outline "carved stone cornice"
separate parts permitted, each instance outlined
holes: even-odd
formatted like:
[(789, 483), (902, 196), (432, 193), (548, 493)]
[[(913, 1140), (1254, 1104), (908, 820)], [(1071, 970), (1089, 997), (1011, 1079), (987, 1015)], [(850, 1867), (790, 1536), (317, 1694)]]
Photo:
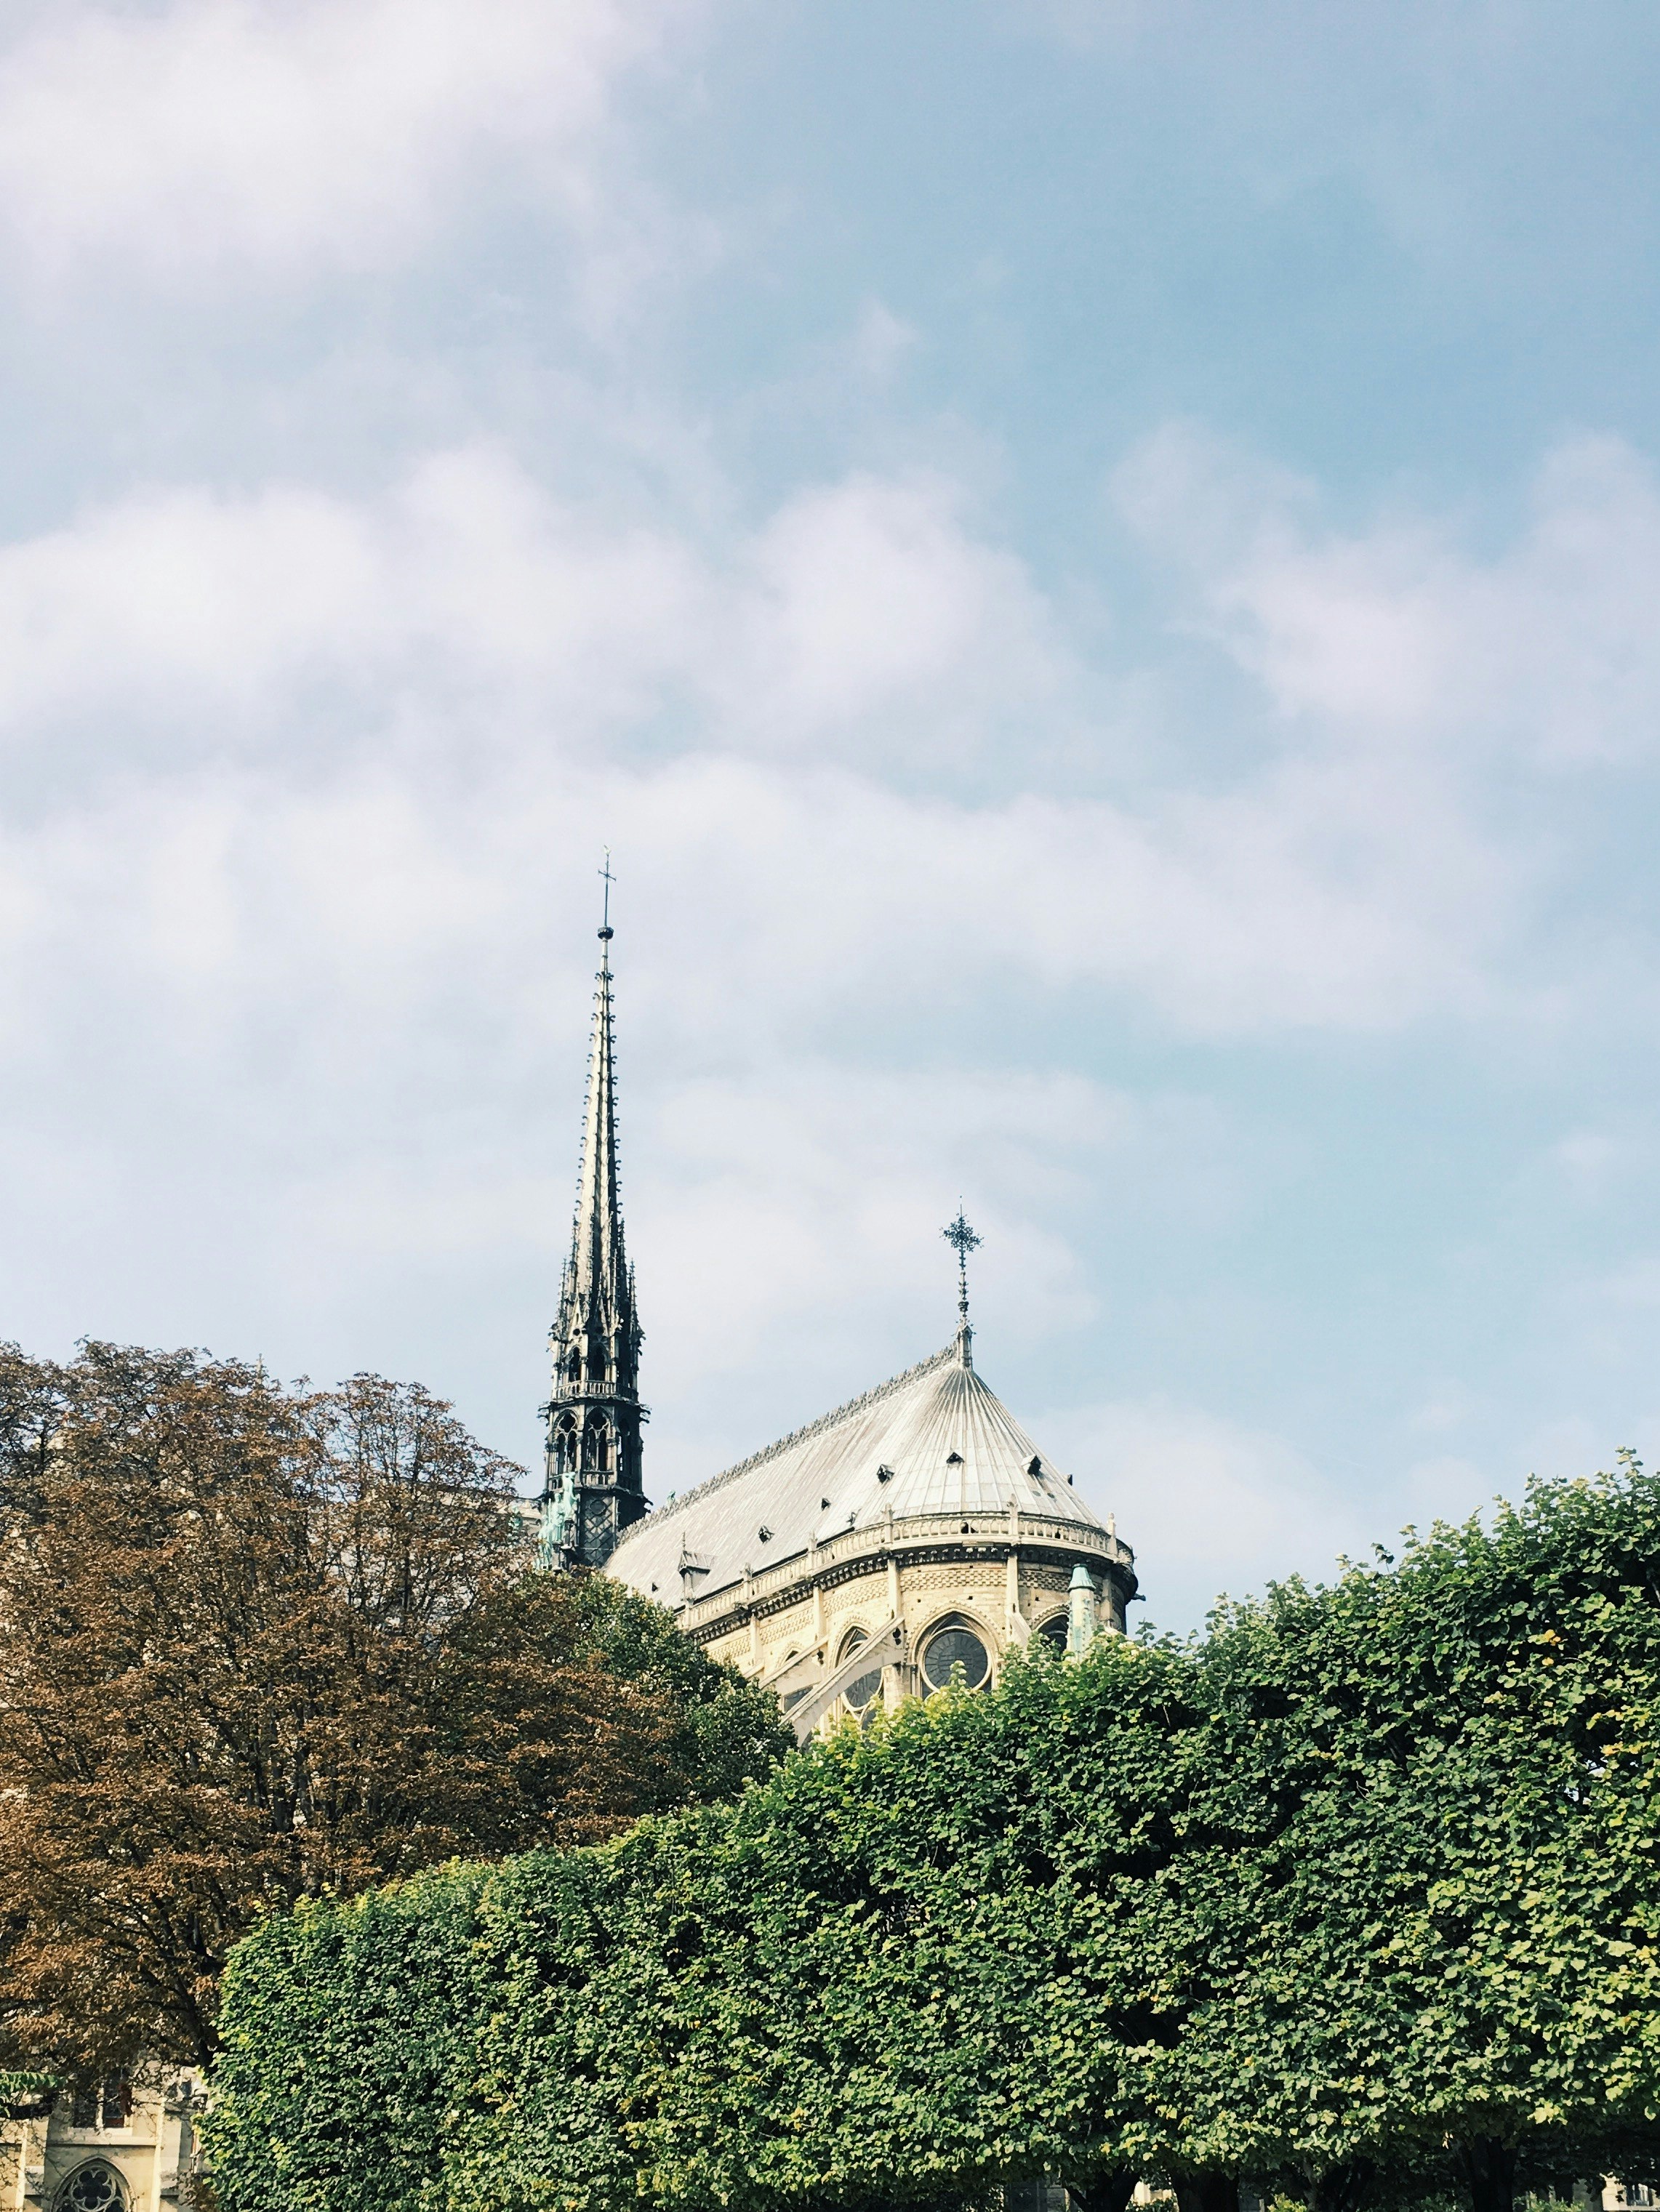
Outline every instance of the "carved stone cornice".
[(689, 1600), (676, 1609), (677, 1624), (695, 1641), (705, 1645), (738, 1626), (783, 1612), (819, 1589), (826, 1591), (885, 1571), (891, 1559), (904, 1565), (1006, 1562), (1011, 1554), (1032, 1562), (1070, 1568), (1082, 1560), (1114, 1583), (1122, 1608), (1137, 1588), (1130, 1547), (1110, 1532), (1042, 1515), (1006, 1512), (971, 1516), (934, 1514), (898, 1517), (874, 1527), (842, 1531), (758, 1572), (751, 1570), (737, 1583), (702, 1601)]

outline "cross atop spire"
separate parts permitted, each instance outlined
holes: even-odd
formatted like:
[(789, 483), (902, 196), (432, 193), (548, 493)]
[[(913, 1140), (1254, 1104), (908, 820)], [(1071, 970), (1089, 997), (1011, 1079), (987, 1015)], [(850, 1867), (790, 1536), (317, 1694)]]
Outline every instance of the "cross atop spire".
[(958, 1255), (959, 1280), (959, 1320), (957, 1343), (959, 1362), (965, 1367), (972, 1367), (971, 1349), (972, 1331), (970, 1326), (966, 1267), (968, 1255), (980, 1247), (982, 1240), (967, 1222), (961, 1199), (957, 1218), (941, 1231), (943, 1237), (954, 1247)]

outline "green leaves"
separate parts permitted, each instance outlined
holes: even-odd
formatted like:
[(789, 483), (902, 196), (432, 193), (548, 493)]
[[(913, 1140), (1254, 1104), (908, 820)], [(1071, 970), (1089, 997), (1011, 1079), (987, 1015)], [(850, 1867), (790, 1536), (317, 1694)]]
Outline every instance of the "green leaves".
[[(947, 1693), (795, 1756), (735, 1800), (648, 1819), (609, 1846), (532, 1855), (265, 1925), (237, 1954), (228, 1983), (212, 2155), (226, 2212), (354, 2212), (365, 2201), (442, 2211), (960, 2203), (1007, 2174), (1061, 2173), (1087, 2193), (1104, 2174), (1250, 2175), (1268, 2192), (1338, 2209), (1456, 2187), (1482, 2211), (1590, 2170), (1642, 2171), (1660, 2136), (1660, 1491), (1633, 1468), (1590, 1484), (1541, 1486), (1487, 1527), (1439, 1528), (1321, 1590), (1292, 1583), (1222, 1612), (1196, 1646), (1099, 1641), (1079, 1662), (1013, 1661), (990, 1694)], [(689, 1650), (593, 1585), (592, 1634), (631, 1680), (671, 1679)], [(733, 1739), (742, 1746), (762, 1719), (733, 1694)]]

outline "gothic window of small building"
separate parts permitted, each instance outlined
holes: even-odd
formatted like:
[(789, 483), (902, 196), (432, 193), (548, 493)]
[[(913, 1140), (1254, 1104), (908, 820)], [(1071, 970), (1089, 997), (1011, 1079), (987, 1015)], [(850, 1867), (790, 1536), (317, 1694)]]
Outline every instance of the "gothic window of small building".
[(961, 1615), (952, 1615), (933, 1626), (922, 1647), (921, 1661), (924, 1680), (931, 1689), (940, 1690), (952, 1684), (956, 1668), (961, 1668), (964, 1684), (972, 1690), (984, 1686), (990, 1675), (990, 1657), (985, 1644), (972, 1626)]
[(54, 2212), (124, 2212), (125, 2200), (120, 2181), (113, 2168), (98, 2160), (83, 2164), (70, 2176), (58, 2193)]

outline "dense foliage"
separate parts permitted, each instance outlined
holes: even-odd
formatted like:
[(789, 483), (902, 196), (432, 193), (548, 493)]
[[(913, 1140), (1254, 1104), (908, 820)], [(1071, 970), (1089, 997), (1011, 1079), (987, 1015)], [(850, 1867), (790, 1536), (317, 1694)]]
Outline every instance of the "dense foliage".
[(445, 1861), (604, 1838), (643, 1813), (735, 1788), (770, 1766), (787, 1741), (771, 1701), (678, 1638), (667, 1616), (612, 1586), (529, 1575), (508, 1467), (476, 1443), (441, 1401), (365, 1375), (331, 1392), (283, 1389), (257, 1368), (92, 1344), (63, 1367), (0, 1347), (0, 2065), (96, 2075), (141, 2057), (204, 2059), (213, 2050), (219, 1976), (229, 1948), (260, 1913), (308, 1896), (340, 1895)]
[(452, 2212), (958, 2201), (1000, 2176), (1059, 2172), (1092, 2208), (1121, 2206), (1137, 2173), (1165, 2175), (1188, 2205), (1225, 2206), (1242, 2177), (1329, 2211), (1457, 2191), (1481, 2212), (1592, 2172), (1651, 2172), (1660, 2114), (1660, 1485), (1634, 1468), (1590, 1484), (1535, 1487), (1524, 1509), (1429, 1537), (1317, 1590), (1294, 1583), (1223, 1613), (1192, 1646), (1102, 1640), (1079, 1662), (1035, 1653), (985, 1696), (952, 1692), (798, 1756), (736, 1802), (648, 1819), (613, 1843), (434, 1873), (343, 1906), (319, 1902), (265, 1922), (231, 1963), (211, 2153), (227, 2212), (355, 2212), (362, 2203)]

